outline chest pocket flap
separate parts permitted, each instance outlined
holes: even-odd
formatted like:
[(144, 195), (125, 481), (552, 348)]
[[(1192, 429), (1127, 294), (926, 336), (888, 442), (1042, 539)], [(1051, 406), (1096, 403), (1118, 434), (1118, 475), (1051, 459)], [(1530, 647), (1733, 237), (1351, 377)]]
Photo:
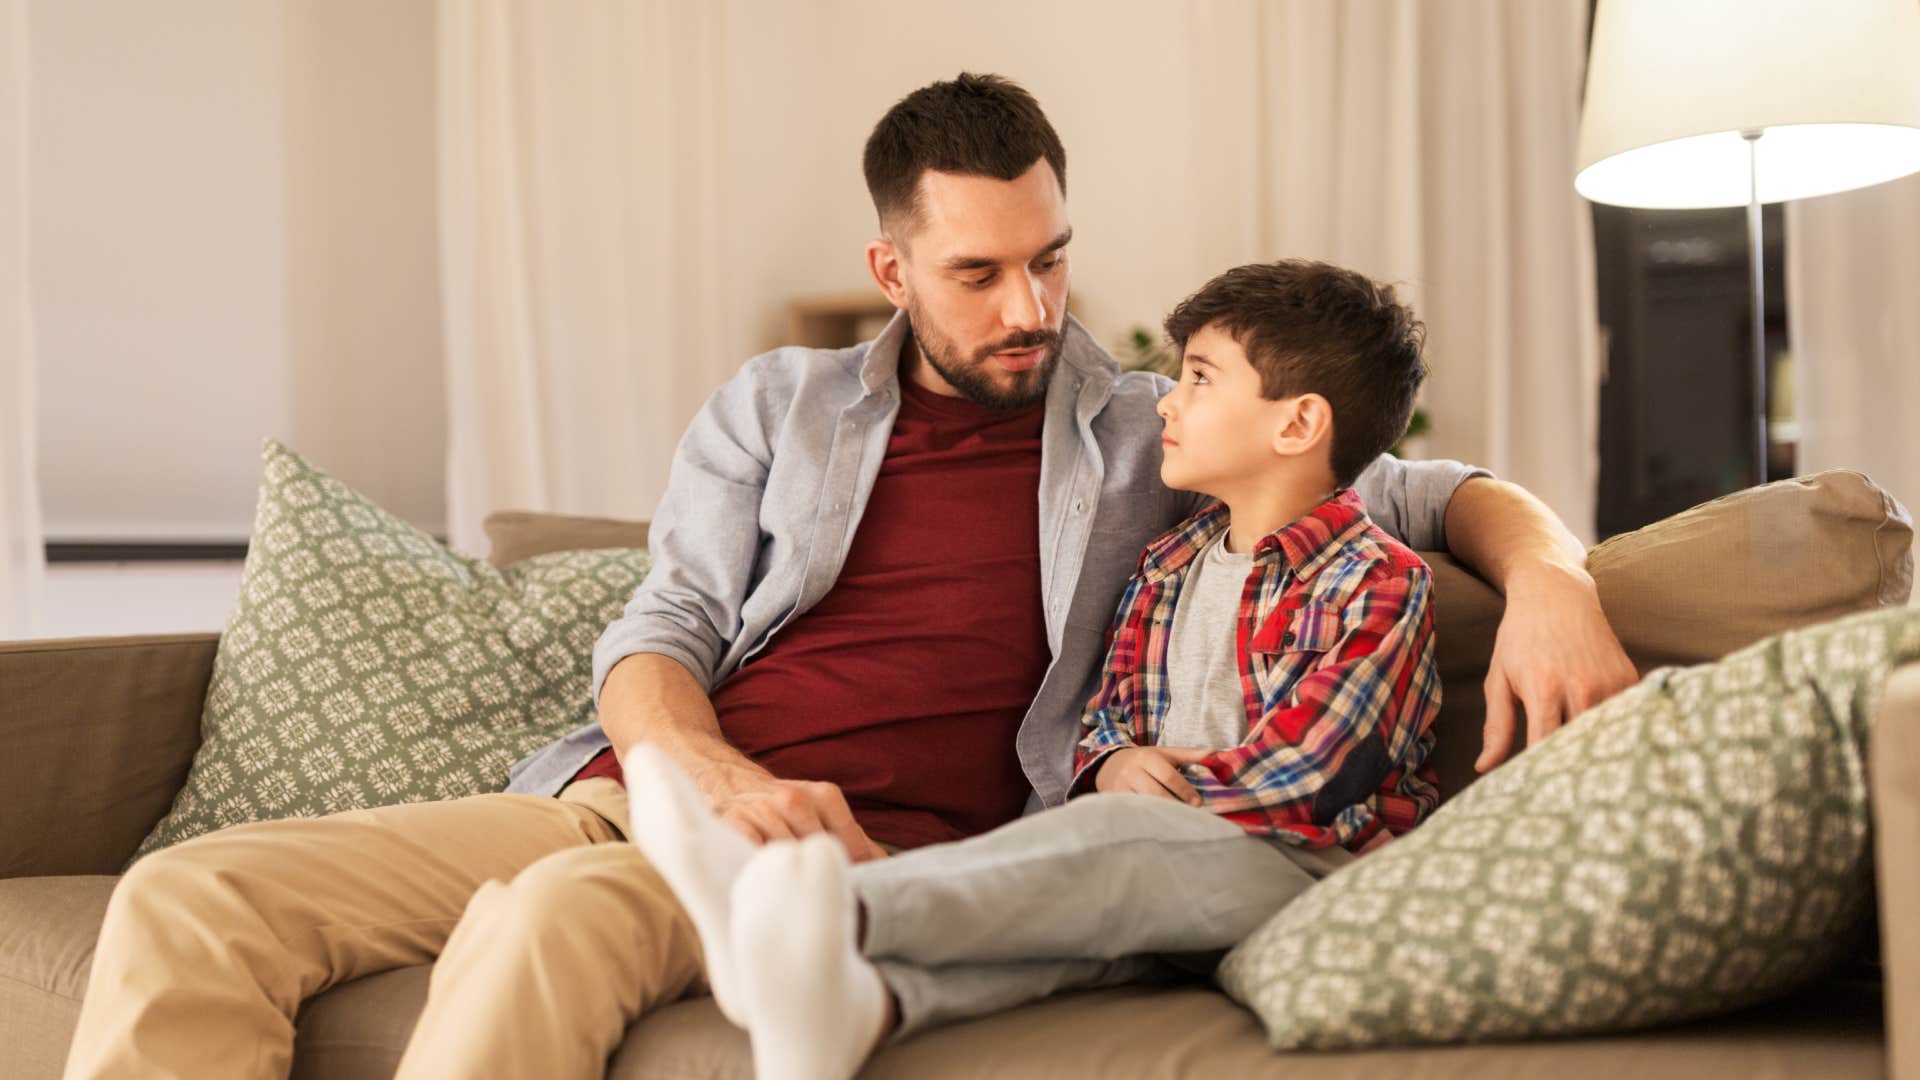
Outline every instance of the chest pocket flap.
[(1332, 648), (1340, 640), (1343, 630), (1341, 613), (1337, 608), (1309, 603), (1288, 616), (1277, 612), (1256, 630), (1250, 647), (1253, 652), (1266, 654), (1324, 652)]

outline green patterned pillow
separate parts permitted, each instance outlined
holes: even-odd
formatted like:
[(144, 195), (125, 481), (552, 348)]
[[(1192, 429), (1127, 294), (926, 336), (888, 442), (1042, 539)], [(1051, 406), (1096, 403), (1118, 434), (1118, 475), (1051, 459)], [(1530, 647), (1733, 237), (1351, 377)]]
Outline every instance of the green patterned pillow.
[(202, 740), (183, 790), (133, 858), (215, 829), (240, 823), (498, 791), (516, 759), (593, 718), (589, 667), (594, 641), (620, 611), (649, 569), (644, 549), (583, 550), (539, 556), (499, 569), (449, 550), (270, 439), (263, 449), (264, 472), (240, 595), (220, 640), (202, 719)]
[(1804, 984), (1847, 956), (1847, 933), (1869, 909), (1872, 894), (1866, 752), (1873, 710), (1891, 667), (1920, 656), (1920, 614), (1903, 608), (1871, 612), (1768, 639), (1706, 666), (1660, 669), (1444, 804), (1423, 826), (1318, 883), (1233, 950), (1217, 972), (1223, 988), (1261, 1017), (1277, 1049), (1343, 1049), (1612, 1031), (1678, 1021), (1748, 1005)]

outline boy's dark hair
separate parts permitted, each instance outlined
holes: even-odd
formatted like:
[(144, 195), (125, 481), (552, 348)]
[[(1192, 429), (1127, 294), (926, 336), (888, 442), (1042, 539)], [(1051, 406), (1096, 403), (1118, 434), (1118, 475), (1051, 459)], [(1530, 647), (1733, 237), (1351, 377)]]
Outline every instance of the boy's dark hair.
[(1011, 181), (1022, 176), (1042, 157), (1050, 164), (1063, 194), (1067, 184), (1064, 146), (1033, 96), (1017, 84), (998, 75), (962, 73), (957, 78), (924, 86), (897, 102), (877, 123), (864, 148), (864, 174), (882, 226), (904, 214), (917, 221), (919, 209), (917, 194), (920, 177), (927, 169)]
[(1313, 260), (1287, 260), (1237, 267), (1214, 278), (1171, 311), (1164, 328), (1176, 347), (1183, 350), (1190, 336), (1215, 323), (1238, 342), (1261, 379), (1262, 396), (1270, 400), (1316, 392), (1329, 402), (1334, 420), (1330, 461), (1338, 486), (1350, 486), (1367, 465), (1394, 445), (1407, 429), (1416, 394), (1427, 372), (1422, 353), (1426, 329), (1409, 308), (1398, 302), (1392, 288), (1353, 271)]

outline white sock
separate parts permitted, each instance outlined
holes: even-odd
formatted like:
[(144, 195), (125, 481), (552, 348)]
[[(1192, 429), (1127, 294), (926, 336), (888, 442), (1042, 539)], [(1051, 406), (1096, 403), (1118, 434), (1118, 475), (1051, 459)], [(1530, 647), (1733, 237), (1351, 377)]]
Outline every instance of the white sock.
[(747, 1026), (736, 993), (736, 972), (731, 951), (731, 891), (736, 878), (756, 851), (753, 844), (714, 815), (707, 802), (683, 770), (655, 746), (640, 743), (628, 750), (622, 761), (629, 801), (629, 835), (666, 881), (688, 913), (702, 942), (709, 984), (720, 1011), (737, 1026)]
[(856, 949), (856, 903), (851, 890), (845, 848), (831, 836), (820, 834), (795, 842), (775, 842), (760, 849), (734, 882), (733, 950), (740, 998), (747, 1015), (757, 1080), (846, 1080), (856, 1073), (874, 1048), (886, 1019), (888, 992), (880, 974)]

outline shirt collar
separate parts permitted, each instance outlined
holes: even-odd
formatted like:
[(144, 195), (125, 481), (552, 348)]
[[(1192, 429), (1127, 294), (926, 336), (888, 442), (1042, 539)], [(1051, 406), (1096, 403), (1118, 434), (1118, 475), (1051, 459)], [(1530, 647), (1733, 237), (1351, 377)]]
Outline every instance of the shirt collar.
[[(1353, 536), (1371, 525), (1363, 504), (1354, 489), (1348, 488), (1335, 493), (1298, 520), (1258, 540), (1253, 551), (1256, 566), (1273, 557), (1281, 558), (1301, 582), (1312, 578)], [(1227, 529), (1231, 517), (1225, 504), (1216, 500), (1146, 548), (1141, 570), (1149, 582), (1157, 582), (1183, 570), (1194, 558)]]

